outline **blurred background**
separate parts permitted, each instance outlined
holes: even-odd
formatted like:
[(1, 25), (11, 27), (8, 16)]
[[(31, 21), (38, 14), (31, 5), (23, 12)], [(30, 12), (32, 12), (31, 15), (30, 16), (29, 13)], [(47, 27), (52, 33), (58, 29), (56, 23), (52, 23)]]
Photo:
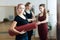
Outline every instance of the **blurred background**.
[[(21, 3), (25, 4), (27, 2), (31, 2), (33, 6), (35, 14), (35, 16), (37, 16), (39, 12), (39, 7), (38, 9), (39, 4), (44, 3), (46, 6), (46, 8), (48, 12), (49, 16), (49, 20), (48, 25), (49, 23), (48, 27), (49, 25), (48, 29), (49, 27), (48, 35), (48, 39), (51, 40), (56, 40), (57, 36), (56, 38), (56, 32), (57, 28), (56, 30), (57, 24), (57, 0), (52, 0), (54, 1), (50, 0), (0, 0), (0, 39), (3, 40), (14, 40), (15, 37), (13, 37), (9, 36), (8, 31), (8, 29), (11, 24), (13, 20), (16, 15), (16, 8), (17, 4)], [(32, 38), (32, 40), (39, 40), (39, 36), (37, 30), (37, 29), (38, 28), (34, 29), (34, 33), (32, 34), (34, 34)], [(58, 7), (58, 9), (59, 9), (59, 8)]]
[(57, 0), (57, 40), (60, 40), (60, 17), (59, 19), (60, 15), (60, 0)]

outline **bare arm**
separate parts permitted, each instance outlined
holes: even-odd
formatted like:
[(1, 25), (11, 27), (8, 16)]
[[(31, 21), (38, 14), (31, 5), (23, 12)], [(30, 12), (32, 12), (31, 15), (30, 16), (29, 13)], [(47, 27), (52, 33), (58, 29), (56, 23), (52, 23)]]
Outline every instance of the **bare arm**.
[(17, 22), (15, 21), (14, 20), (10, 28), (15, 32), (19, 34), (22, 34), (26, 32), (22, 31), (20, 32), (15, 29)]

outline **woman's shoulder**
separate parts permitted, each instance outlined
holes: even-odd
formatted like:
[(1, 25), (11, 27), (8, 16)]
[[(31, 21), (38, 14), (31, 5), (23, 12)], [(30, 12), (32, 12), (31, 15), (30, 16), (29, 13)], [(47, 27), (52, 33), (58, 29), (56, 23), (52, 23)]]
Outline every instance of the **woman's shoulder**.
[(46, 13), (47, 16), (50, 14)]
[(18, 15), (16, 15), (15, 18), (20, 18), (20, 16)]
[(16, 21), (17, 20), (21, 18), (17, 15), (18, 16), (15, 16)]
[(15, 15), (14, 21), (18, 22), (18, 21), (22, 19), (17, 15), (16, 17)]

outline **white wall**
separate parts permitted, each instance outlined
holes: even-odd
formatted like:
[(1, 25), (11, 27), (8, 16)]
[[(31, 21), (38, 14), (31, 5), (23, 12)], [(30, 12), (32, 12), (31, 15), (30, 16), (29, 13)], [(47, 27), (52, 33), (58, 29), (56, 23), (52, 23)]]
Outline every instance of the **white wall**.
[(2, 22), (5, 17), (5, 8), (1, 7), (0, 8), (0, 22)]
[[(0, 22), (2, 22), (4, 18), (8, 18), (9, 20), (9, 16), (14, 16), (14, 7), (12, 6), (8, 7), (10, 6), (0, 6)], [(11, 20), (11, 19), (10, 18), (10, 20)], [(13, 19), (12, 18), (12, 20), (13, 20)]]
[(52, 26), (52, 31), (51, 29), (50, 35), (52, 38), (56, 38), (56, 29), (57, 17), (57, 0), (53, 0), (52, 2), (52, 0), (48, 0), (48, 8), (50, 12), (49, 22), (50, 22)]
[[(8, 18), (9, 20), (13, 20), (14, 16), (14, 6), (7, 6), (9, 7), (5, 7), (6, 12), (5, 10), (6, 14), (5, 12), (5, 18)], [(13, 18), (10, 17), (13, 16)]]

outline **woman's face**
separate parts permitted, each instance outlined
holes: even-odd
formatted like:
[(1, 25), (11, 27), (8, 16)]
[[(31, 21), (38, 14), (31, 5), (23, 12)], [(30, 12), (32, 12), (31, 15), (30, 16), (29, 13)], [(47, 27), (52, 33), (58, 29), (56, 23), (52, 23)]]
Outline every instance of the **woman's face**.
[(27, 6), (26, 7), (27, 10), (31, 10), (32, 6), (32, 4), (30, 4)]
[(42, 6), (40, 6), (39, 9), (42, 13), (44, 11), (44, 7)]
[(20, 13), (24, 13), (25, 7), (24, 5), (20, 5), (18, 9), (19, 14)]

